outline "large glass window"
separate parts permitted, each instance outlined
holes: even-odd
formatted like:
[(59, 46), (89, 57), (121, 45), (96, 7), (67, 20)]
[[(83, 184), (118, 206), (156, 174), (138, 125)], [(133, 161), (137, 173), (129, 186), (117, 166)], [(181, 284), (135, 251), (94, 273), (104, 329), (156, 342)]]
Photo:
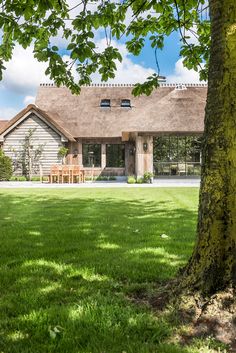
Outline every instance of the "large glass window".
[(83, 148), (82, 152), (83, 156), (83, 166), (86, 167), (93, 167), (91, 166), (97, 167), (101, 167), (101, 144), (83, 144)]
[(156, 175), (200, 175), (201, 155), (201, 150), (202, 136), (161, 136), (154, 139), (154, 169)]
[(106, 166), (108, 167), (112, 167), (123, 168), (125, 165), (125, 145), (123, 144), (107, 144), (106, 147)]

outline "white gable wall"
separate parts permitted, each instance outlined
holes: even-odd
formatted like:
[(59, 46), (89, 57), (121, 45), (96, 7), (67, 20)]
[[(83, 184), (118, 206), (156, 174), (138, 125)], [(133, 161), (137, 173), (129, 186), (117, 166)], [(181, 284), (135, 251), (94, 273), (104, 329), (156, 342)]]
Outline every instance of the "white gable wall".
[[(3, 144), (3, 149), (6, 155), (10, 157), (14, 160), (19, 153), (20, 149), (22, 149), (22, 144), (26, 136), (30, 130), (34, 130), (32, 140), (34, 149), (43, 144), (43, 151), (42, 155), (40, 159), (40, 163), (42, 167), (43, 175), (48, 175), (50, 171), (50, 166), (53, 164), (57, 164), (62, 161), (58, 158), (58, 151), (62, 145), (61, 136), (57, 133), (37, 116), (34, 114), (30, 114), (25, 120), (18, 125), (5, 136)], [(22, 173), (20, 169), (17, 169), (14, 174), (19, 175)], [(38, 170), (33, 171), (35, 175), (39, 175), (39, 167)]]

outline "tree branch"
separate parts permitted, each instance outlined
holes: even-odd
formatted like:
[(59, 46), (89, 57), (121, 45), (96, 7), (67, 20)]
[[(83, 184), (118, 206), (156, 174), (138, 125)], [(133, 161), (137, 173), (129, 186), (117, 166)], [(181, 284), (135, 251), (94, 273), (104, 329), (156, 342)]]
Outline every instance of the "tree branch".
[[(182, 26), (180, 16), (180, 14), (177, 2), (178, 1), (174, 0), (175, 8), (176, 8), (177, 18), (179, 32), (182, 40), (184, 44), (186, 44), (189, 48), (195, 58), (198, 63), (198, 65), (202, 71), (202, 67), (199, 61), (198, 62), (198, 58), (195, 55), (192, 49), (192, 48), (187, 41), (182, 31)], [(185, 29), (185, 26), (184, 27)]]
[(82, 1), (76, 5), (68, 10), (69, 13), (71, 11), (83, 4), (83, 1)]

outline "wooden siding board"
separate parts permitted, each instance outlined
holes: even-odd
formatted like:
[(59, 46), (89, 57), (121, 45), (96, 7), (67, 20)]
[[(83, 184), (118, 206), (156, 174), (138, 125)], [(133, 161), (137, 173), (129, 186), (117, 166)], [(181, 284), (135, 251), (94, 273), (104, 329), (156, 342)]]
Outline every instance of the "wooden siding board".
[[(45, 146), (40, 160), (42, 166), (43, 174), (45, 175), (49, 174), (51, 164), (56, 164), (61, 162), (58, 156), (58, 151), (62, 144), (60, 135), (53, 130), (44, 122), (38, 117), (34, 113), (29, 116), (25, 120), (14, 129), (6, 135), (5, 140), (3, 146), (4, 152), (10, 157), (14, 159), (16, 154), (20, 149), (26, 135), (30, 129), (35, 129), (32, 140), (33, 144), (36, 148), (41, 145)], [(20, 174), (22, 170), (17, 170), (15, 174)]]

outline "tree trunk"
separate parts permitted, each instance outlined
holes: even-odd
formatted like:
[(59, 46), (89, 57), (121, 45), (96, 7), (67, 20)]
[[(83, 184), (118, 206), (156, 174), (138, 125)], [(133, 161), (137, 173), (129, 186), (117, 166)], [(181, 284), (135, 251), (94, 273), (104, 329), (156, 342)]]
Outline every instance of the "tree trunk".
[(219, 290), (236, 284), (236, 0), (209, 0), (212, 28), (211, 29), (212, 41), (210, 52), (210, 60), (208, 90), (205, 121), (205, 129), (203, 147), (203, 161), (197, 234), (198, 238), (195, 249), (186, 270), (188, 284), (206, 294), (211, 294)]

